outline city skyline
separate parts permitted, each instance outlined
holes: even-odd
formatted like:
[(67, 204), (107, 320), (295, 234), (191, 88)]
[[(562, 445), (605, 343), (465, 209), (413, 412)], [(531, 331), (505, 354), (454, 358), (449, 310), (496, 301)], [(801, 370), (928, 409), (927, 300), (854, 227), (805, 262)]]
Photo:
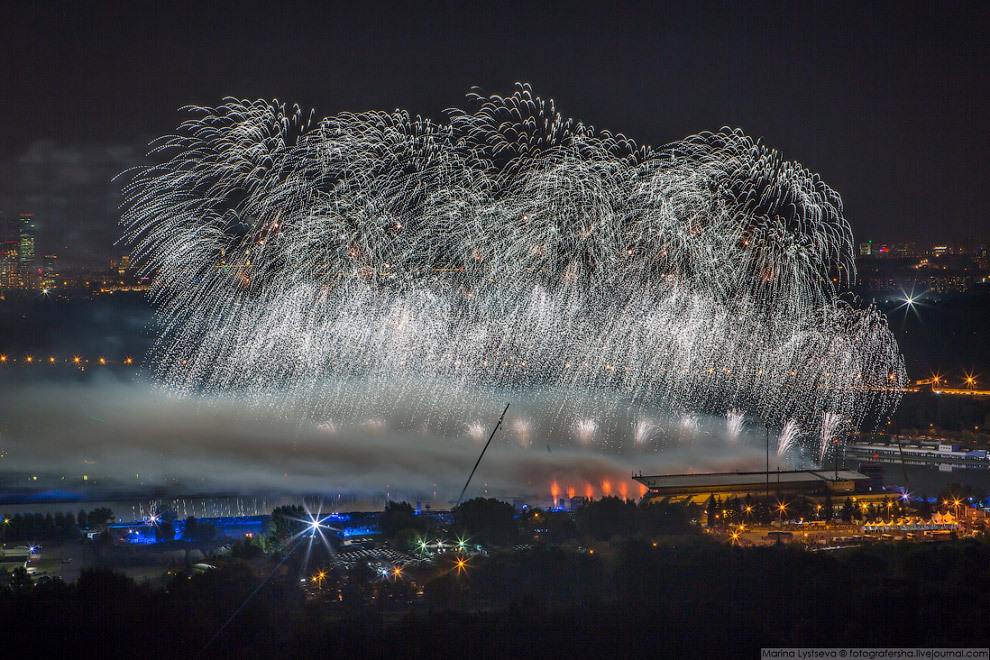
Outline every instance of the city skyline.
[[(51, 231), (45, 232), (45, 217), (26, 210), (11, 214), (6, 208), (0, 208), (0, 225), (6, 226), (7, 221), (17, 223), (29, 216), (33, 225), (34, 245), (38, 245), (36, 257), (27, 259), (40, 265), (43, 258), (56, 256), (61, 259), (61, 265), (69, 270), (94, 272), (101, 270), (107, 266), (114, 267), (112, 262), (129, 257), (129, 250), (115, 238), (112, 244), (99, 240), (88, 243), (65, 244), (66, 240), (56, 240), (65, 237), (52, 235)], [(988, 233), (981, 230), (956, 238), (937, 237), (929, 240), (909, 239), (895, 234), (890, 238), (861, 235), (855, 235), (856, 258), (871, 257), (963, 255), (985, 253), (990, 242), (984, 234)], [(0, 288), (7, 286), (17, 289), (3, 278), (8, 271), (0, 269)], [(0, 261), (4, 258), (7, 248), (0, 245)], [(0, 226), (0, 244), (4, 243), (4, 229)], [(20, 249), (14, 258), (23, 261)]]

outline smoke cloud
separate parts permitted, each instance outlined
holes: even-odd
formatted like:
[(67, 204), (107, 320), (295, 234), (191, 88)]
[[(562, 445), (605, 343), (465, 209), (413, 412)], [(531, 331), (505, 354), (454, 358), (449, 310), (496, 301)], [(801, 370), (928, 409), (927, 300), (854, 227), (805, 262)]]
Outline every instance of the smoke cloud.
[[(37, 382), (9, 380), (0, 387), (0, 439), (4, 443), (3, 471), (9, 475), (41, 474), (70, 486), (86, 476), (91, 483), (132, 490), (164, 488), (173, 493), (304, 494), (343, 494), (371, 500), (390, 492), (392, 499), (422, 499), (441, 507), (457, 496), (508, 395), (511, 408), (475, 476), (467, 496), (547, 496), (554, 482), (562, 492), (640, 495), (639, 485), (630, 479), (632, 473), (704, 472), (760, 469), (764, 460), (762, 437), (730, 439), (724, 419), (702, 418), (687, 426), (680, 420), (625, 419), (620, 413), (593, 421), (582, 417), (580, 400), (548, 414), (538, 392), (474, 392), (440, 418), (410, 401), (399, 401), (387, 416), (349, 417), (311, 422), (291, 407), (276, 410), (246, 396), (177, 396), (155, 384), (141, 380), (131, 382), (105, 375), (82, 382)], [(575, 419), (574, 433), (553, 432), (567, 416)], [(652, 430), (642, 438), (644, 424)]]

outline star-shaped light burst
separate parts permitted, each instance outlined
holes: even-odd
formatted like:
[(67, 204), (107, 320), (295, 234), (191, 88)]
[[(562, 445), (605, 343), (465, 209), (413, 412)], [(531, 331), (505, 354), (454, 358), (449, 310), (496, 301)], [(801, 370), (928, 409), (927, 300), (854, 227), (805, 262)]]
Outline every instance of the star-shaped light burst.
[(306, 548), (304, 557), (301, 567), (302, 572), (306, 572), (314, 541), (317, 537), (330, 554), (334, 557), (335, 551), (324, 533), (330, 531), (340, 531), (326, 523), (331, 519), (331, 514), (322, 512), (322, 504), (315, 513), (309, 510), (308, 506), (304, 505), (305, 517), (300, 519), (294, 519), (303, 524), (301, 530), (291, 536), (287, 542), (287, 546), (297, 541), (306, 541)]
[(904, 310), (904, 317), (901, 323), (906, 322), (909, 313), (913, 313), (919, 322), (923, 322), (918, 310), (920, 308), (929, 306), (924, 301), (925, 295), (923, 291), (916, 291), (916, 283), (912, 283), (910, 291), (901, 288), (901, 299), (900, 304), (895, 307), (895, 310)]

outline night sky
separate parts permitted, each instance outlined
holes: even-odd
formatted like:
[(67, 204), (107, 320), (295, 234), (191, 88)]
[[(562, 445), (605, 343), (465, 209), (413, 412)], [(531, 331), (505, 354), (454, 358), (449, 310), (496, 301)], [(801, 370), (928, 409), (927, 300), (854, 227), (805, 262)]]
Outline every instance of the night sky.
[(739, 127), (815, 171), (842, 195), (856, 238), (885, 241), (985, 239), (990, 233), (990, 3), (819, 3), (805, 2), (684, 4), (644, 3), (557, 4), (490, 2), (375, 4), (367, 1), (319, 10), (289, 3), (38, 3), (5, 4), (0, 43), (3, 81), (0, 108), (0, 211), (33, 210), (42, 228), (41, 248), (56, 250), (68, 263), (102, 259), (124, 251), (114, 247), (120, 186), (109, 179), (127, 167), (141, 163), (148, 140), (173, 130), (183, 117), (176, 109), (188, 104), (215, 104), (225, 96), (280, 99), (316, 109), (318, 117), (342, 111), (403, 108), (438, 119), (476, 84), (488, 93), (510, 94), (516, 81), (530, 82), (538, 94), (555, 98), (560, 112), (654, 145), (724, 126)]

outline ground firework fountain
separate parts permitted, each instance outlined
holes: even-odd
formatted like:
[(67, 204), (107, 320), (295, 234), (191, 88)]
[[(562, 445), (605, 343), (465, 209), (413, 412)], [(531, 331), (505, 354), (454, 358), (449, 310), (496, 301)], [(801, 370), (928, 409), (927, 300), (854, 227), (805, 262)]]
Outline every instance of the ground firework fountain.
[(801, 433), (800, 429), (796, 421), (792, 419), (786, 422), (783, 426), (778, 437), (777, 452), (777, 457), (784, 457), (788, 450), (796, 445)]
[(827, 412), (822, 414), (822, 423), (820, 429), (819, 439), (818, 460), (819, 464), (823, 464), (826, 455), (829, 447), (837, 442), (843, 423), (841, 416), (831, 412)]
[(641, 445), (648, 443), (652, 439), (654, 434), (657, 430), (656, 424), (652, 421), (648, 419), (640, 419), (635, 422), (633, 436), (636, 444)]
[[(159, 164), (137, 171), (126, 187), (125, 236), (145, 273), (153, 273), (161, 327), (152, 367), (165, 381), (184, 391), (239, 391), (277, 408), (276, 394), (306, 401), (314, 419), (366, 419), (413, 397), (431, 420), (484, 392), (538, 392), (552, 411), (580, 395), (588, 416), (553, 419), (558, 430), (576, 429), (592, 418), (598, 428), (625, 413), (735, 415), (737, 438), (744, 414), (778, 428), (790, 419), (803, 419), (814, 439), (831, 413), (858, 426), (868, 413), (880, 419), (896, 407), (905, 378), (904, 365), (882, 315), (873, 307), (851, 304), (837, 295), (854, 275), (852, 236), (839, 197), (814, 174), (737, 131), (706, 133), (653, 149), (565, 117), (523, 85), (513, 96), (469, 97), (473, 110), (450, 110), (446, 123), (411, 117), (403, 111), (347, 113), (321, 119), (277, 103), (230, 101), (216, 108), (191, 108), (192, 118), (156, 146)], [(511, 424), (520, 444), (530, 443), (529, 432)], [(574, 434), (581, 443), (595, 438), (595, 430)]]
[(728, 410), (726, 417), (726, 434), (730, 443), (736, 443), (743, 430), (744, 424), (744, 414), (737, 410)]
[(582, 445), (589, 445), (593, 440), (598, 429), (598, 426), (594, 419), (581, 419), (574, 423), (574, 433), (576, 437)]

